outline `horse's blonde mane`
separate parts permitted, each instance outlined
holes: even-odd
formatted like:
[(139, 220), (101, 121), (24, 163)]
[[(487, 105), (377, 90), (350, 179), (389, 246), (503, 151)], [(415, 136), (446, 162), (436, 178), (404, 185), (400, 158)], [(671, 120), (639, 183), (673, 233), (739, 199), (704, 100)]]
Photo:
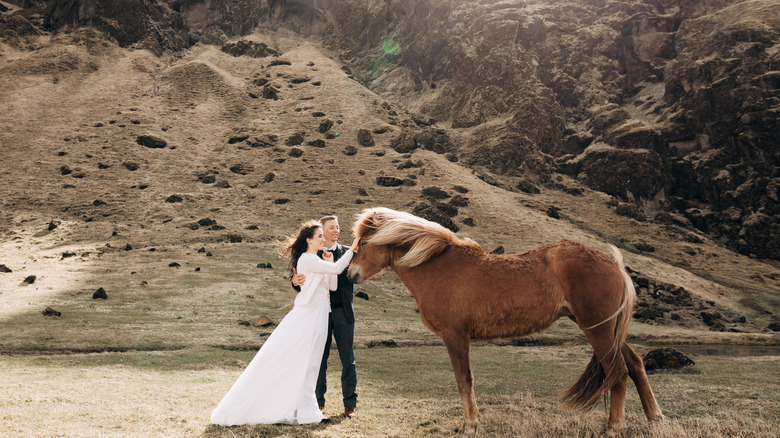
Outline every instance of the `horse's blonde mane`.
[(410, 248), (397, 262), (399, 266), (409, 268), (422, 264), (441, 252), (449, 245), (457, 245), (475, 248), (482, 250), (476, 242), (467, 238), (461, 238), (451, 231), (438, 224), (405, 212), (379, 207), (364, 210), (358, 217), (353, 230), (355, 235), (361, 237), (369, 231), (376, 231), (366, 241), (375, 244)]

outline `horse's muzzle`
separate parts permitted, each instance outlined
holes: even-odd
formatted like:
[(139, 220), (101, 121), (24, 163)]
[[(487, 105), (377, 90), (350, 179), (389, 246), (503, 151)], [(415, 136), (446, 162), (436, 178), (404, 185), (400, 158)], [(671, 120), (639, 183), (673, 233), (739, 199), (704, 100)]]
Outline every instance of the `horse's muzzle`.
[(363, 282), (363, 280), (358, 270), (353, 271), (351, 268), (347, 273), (347, 276), (351, 283), (355, 284), (359, 284)]

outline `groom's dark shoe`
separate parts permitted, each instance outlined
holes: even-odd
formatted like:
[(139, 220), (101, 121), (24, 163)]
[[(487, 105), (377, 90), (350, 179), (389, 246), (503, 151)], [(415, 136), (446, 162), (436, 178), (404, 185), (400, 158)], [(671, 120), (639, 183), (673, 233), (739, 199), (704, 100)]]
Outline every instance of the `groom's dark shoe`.
[(354, 406), (345, 406), (345, 416), (348, 418), (354, 418), (356, 415), (356, 407)]

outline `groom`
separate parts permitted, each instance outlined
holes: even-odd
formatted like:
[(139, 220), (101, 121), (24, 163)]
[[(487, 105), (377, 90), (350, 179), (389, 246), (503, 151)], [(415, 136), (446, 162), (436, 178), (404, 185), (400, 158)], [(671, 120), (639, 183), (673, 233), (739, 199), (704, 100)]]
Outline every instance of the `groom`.
[[(328, 333), (315, 392), (320, 409), (324, 408), (325, 403), (327, 363), (332, 340), (334, 336), (342, 365), (342, 373), (341, 377), (343, 400), (346, 417), (354, 417), (356, 413), (357, 394), (355, 393), (357, 381), (353, 347), (354, 331), (353, 292), (353, 284), (347, 279), (347, 270), (338, 275), (338, 289), (330, 292), (331, 311), (329, 315)], [(340, 232), (337, 216), (326, 216), (319, 220), (322, 225), (325, 242), (324, 251), (332, 252), (335, 262), (350, 248), (337, 243)], [(296, 272), (292, 279), (294, 289), (298, 292), (305, 281), (305, 276)]]

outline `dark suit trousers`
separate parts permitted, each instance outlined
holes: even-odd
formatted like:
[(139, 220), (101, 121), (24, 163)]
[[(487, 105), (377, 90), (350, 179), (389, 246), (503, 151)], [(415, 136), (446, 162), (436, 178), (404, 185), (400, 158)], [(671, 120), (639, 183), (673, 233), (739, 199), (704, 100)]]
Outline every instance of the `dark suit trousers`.
[(315, 392), (319, 406), (325, 406), (325, 394), (327, 390), (326, 375), (328, 361), (332, 339), (335, 339), (342, 366), (341, 378), (343, 401), (344, 406), (356, 406), (357, 398), (356, 390), (357, 380), (353, 348), (354, 332), (354, 324), (348, 323), (343, 308), (335, 308), (330, 312), (327, 338)]

